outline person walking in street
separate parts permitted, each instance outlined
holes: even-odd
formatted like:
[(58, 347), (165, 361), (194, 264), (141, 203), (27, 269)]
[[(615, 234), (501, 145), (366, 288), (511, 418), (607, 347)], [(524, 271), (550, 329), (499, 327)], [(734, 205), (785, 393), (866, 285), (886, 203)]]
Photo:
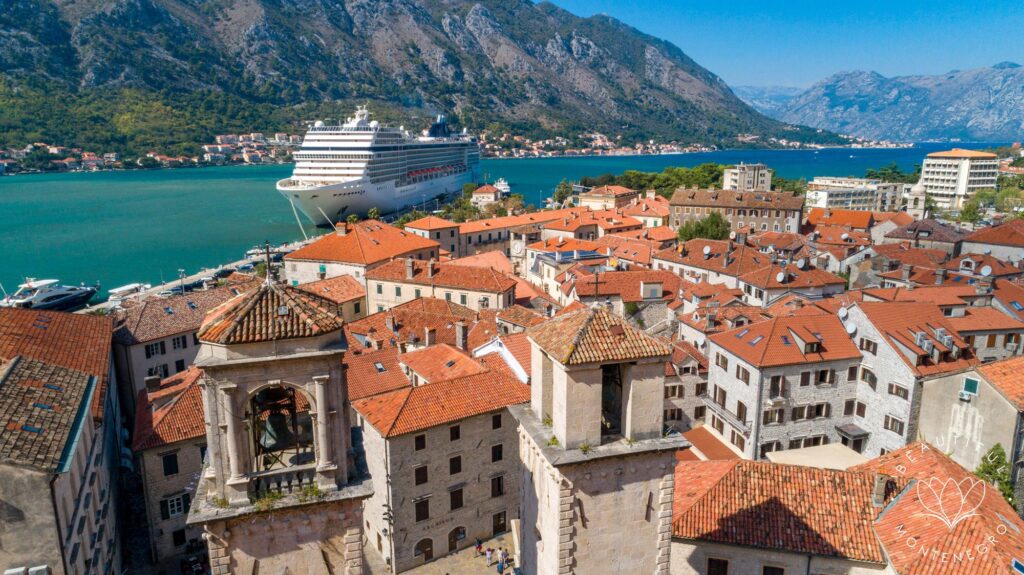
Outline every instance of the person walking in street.
[(482, 547), (482, 541), (478, 538), (476, 538), (476, 543), (475, 550), (478, 557), (483, 554)]
[(489, 567), (492, 563), (493, 550), (489, 547), (486, 551), (486, 556), (487, 566)]

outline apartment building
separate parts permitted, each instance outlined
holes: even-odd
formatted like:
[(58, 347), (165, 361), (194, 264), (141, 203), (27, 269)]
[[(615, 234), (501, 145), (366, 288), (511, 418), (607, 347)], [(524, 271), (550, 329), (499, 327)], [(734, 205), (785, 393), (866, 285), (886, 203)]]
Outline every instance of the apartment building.
[(1024, 258), (1024, 220), (1013, 218), (1003, 223), (979, 229), (964, 237), (961, 249), (962, 253), (986, 254), (1006, 262), (1021, 262)]
[(349, 275), (338, 276), (294, 286), (334, 302), (338, 307), (338, 311), (346, 322), (353, 322), (367, 315), (366, 294), (366, 289), (363, 282)]
[(460, 250), (461, 238), (459, 230), (460, 224), (431, 215), (413, 221), (406, 224), (403, 229), (424, 238), (436, 241), (442, 249), (448, 251), (454, 258), (463, 255)]
[(623, 186), (613, 185), (607, 185), (596, 187), (578, 195), (578, 203), (580, 207), (596, 211), (620, 208), (627, 206), (634, 202), (639, 196), (638, 191), (627, 188)]
[(926, 189), (927, 194), (939, 208), (958, 210), (976, 191), (984, 189), (995, 189), (999, 168), (998, 157), (992, 153), (955, 148), (947, 151), (929, 153), (922, 164), (920, 182)]
[(16, 572), (83, 574), (92, 573), (115, 574), (121, 572), (121, 550), (118, 526), (119, 470), (123, 462), (121, 416), (111, 356), (111, 318), (105, 317), (17, 308), (0, 308), (0, 409), (5, 425), (0, 431), (0, 484), (2, 488), (0, 542), (0, 565)]
[(664, 424), (677, 431), (684, 432), (704, 423), (706, 412), (706, 407), (702, 398), (707, 393), (708, 371), (708, 360), (694, 345), (684, 341), (674, 341), (672, 345), (672, 354), (665, 367)]
[(730, 288), (739, 288), (739, 278), (745, 274), (768, 266), (773, 263), (772, 256), (738, 242), (696, 239), (676, 247), (659, 251), (651, 259), (651, 269), (671, 271), (690, 282), (697, 283), (723, 284)]
[(503, 309), (515, 303), (515, 280), (505, 274), (490, 268), (480, 268), (455, 265), (447, 262), (423, 261), (407, 258), (392, 261), (369, 271), (365, 277), (368, 288), (367, 303), (370, 310), (378, 313), (407, 302), (423, 297), (429, 297), (453, 301), (474, 310), (489, 309)]
[(117, 370), (121, 402), (128, 413), (134, 413), (138, 393), (144, 389), (146, 377), (155, 377), (159, 380), (184, 371), (193, 363), (200, 346), (196, 334), (206, 314), (212, 309), (256, 285), (256, 279), (231, 285), (164, 298), (151, 297), (140, 301), (126, 301), (114, 315), (115, 320), (113, 353)]
[(715, 212), (720, 213), (735, 231), (748, 231), (752, 233), (763, 231), (775, 231), (798, 232), (803, 215), (804, 195), (787, 192), (742, 192), (710, 189), (678, 188), (670, 199), (671, 215), (671, 225), (676, 228), (688, 221), (701, 219)]
[(442, 243), (375, 220), (365, 220), (354, 224), (340, 223), (335, 231), (324, 235), (307, 245), (286, 255), (284, 259), (284, 272), (286, 280), (293, 285), (303, 284), (343, 275), (350, 275), (362, 282), (367, 272), (396, 258), (410, 257), (423, 260), (439, 257)]
[(822, 314), (778, 317), (714, 335), (709, 338), (709, 360), (708, 393), (705, 399), (708, 424), (750, 458), (765, 458), (767, 453), (841, 441), (840, 431), (846, 398), (855, 397), (861, 354), (836, 315)]
[(447, 554), (472, 546), (477, 538), (484, 540), (508, 531), (512, 521), (518, 518), (519, 477), (517, 471), (518, 436), (515, 423), (504, 408), (530, 400), (529, 387), (520, 382), (495, 354), (476, 360), (447, 348), (432, 346), (399, 357), (409, 382), (405, 387), (356, 400), (352, 403), (362, 422), (362, 442), (375, 493), (366, 501), (363, 514), (369, 547), (400, 573)]
[(749, 164), (741, 163), (724, 170), (723, 175), (723, 189), (730, 191), (753, 192), (767, 192), (771, 191), (773, 171), (764, 164)]
[(193, 367), (184, 372), (153, 382), (139, 394), (136, 414), (132, 448), (136, 455), (142, 480), (150, 547), (150, 558), (154, 563), (171, 562), (185, 555), (198, 553), (203, 547), (201, 530), (186, 525), (187, 514), (202, 470), (207, 448), (204, 411), (199, 383), (202, 373), (200, 369)]
[(787, 294), (796, 294), (800, 296), (815, 299), (835, 295), (845, 291), (846, 283), (845, 279), (828, 271), (811, 266), (804, 258), (796, 262), (766, 266), (739, 276), (737, 288), (743, 290), (745, 303), (754, 306), (768, 307), (778, 301)]
[(863, 211), (894, 211), (900, 208), (905, 184), (895, 183), (885, 183), (877, 179), (817, 176), (807, 184), (807, 203), (809, 207), (845, 209)]
[(965, 230), (929, 218), (915, 221), (895, 229), (886, 234), (881, 243), (892, 244), (903, 244), (916, 248), (941, 249), (952, 256), (960, 253), (961, 243), (968, 234)]

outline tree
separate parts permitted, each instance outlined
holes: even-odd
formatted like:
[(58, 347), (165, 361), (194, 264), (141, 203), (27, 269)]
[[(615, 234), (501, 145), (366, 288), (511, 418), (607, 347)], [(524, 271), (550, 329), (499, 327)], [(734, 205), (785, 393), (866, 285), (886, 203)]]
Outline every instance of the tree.
[(346, 221), (350, 224), (354, 224), (358, 223), (360, 219), (358, 215), (353, 213), (349, 215), (346, 219)]
[(380, 209), (375, 206), (368, 210), (367, 216), (369, 220), (370, 219), (376, 220), (380, 218)]
[(731, 228), (730, 224), (719, 212), (714, 212), (699, 220), (691, 220), (684, 223), (679, 229), (678, 233), (679, 241), (683, 242), (698, 238), (717, 240), (722, 240), (728, 238)]
[(554, 192), (553, 201), (560, 204), (570, 197), (572, 194), (572, 184), (567, 181), (564, 178), (556, 187)]
[(964, 222), (975, 223), (981, 220), (981, 212), (977, 200), (972, 198), (972, 199), (965, 202), (959, 214), (959, 221)]
[(996, 443), (983, 457), (975, 473), (980, 478), (997, 487), (999, 491), (1009, 504), (1013, 505), (1013, 489), (1011, 483), (1010, 468), (1005, 451), (1000, 443)]
[(475, 190), (479, 187), (474, 183), (467, 183), (463, 185), (462, 194), (464, 198), (470, 197)]

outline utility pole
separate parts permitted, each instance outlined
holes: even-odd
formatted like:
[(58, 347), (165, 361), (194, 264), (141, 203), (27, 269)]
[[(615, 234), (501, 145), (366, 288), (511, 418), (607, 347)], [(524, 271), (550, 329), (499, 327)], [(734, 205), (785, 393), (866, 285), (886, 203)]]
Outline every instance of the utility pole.
[(185, 271), (183, 268), (179, 268), (178, 271), (180, 292), (183, 294), (185, 293), (184, 282), (185, 275)]

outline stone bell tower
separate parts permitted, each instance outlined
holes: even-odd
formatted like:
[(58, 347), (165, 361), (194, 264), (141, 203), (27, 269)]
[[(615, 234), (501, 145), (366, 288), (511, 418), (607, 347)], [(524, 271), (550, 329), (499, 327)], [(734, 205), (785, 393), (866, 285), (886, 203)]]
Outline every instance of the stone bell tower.
[(201, 345), (195, 364), (205, 372), (200, 382), (203, 392), (208, 453), (188, 523), (203, 526), (214, 574), (291, 573), (362, 574), (362, 500), (372, 493), (369, 481), (358, 475), (350, 457), (351, 440), (345, 379), (342, 369), (344, 346), (341, 313), (336, 304), (308, 292), (268, 281), (210, 311), (198, 334)]
[(682, 436), (663, 433), (664, 365), (671, 352), (669, 346), (602, 308), (588, 308), (560, 316), (527, 330), (532, 350), (531, 404), (508, 408), (520, 423), (520, 456), (523, 470), (522, 489), (521, 565), (527, 573), (600, 575), (607, 573), (668, 574), (669, 566), (675, 451), (688, 444)]

